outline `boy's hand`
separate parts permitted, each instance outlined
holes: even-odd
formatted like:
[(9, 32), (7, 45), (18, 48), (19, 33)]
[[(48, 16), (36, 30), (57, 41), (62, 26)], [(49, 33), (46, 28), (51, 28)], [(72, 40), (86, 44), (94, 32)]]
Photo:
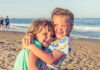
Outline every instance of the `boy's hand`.
[(26, 35), (25, 36), (22, 41), (22, 48), (30, 49), (29, 48), (29, 47), (32, 43), (33, 45), (33, 35), (30, 33)]

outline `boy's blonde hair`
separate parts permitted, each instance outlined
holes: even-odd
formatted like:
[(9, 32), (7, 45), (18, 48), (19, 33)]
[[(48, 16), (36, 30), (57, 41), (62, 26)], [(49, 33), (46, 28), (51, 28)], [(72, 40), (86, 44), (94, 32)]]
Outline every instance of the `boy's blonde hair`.
[(52, 29), (53, 31), (53, 27), (50, 21), (45, 19), (38, 19), (33, 22), (32, 23), (28, 30), (26, 34), (30, 33), (35, 37), (37, 33), (39, 33), (42, 29), (46, 28), (46, 30), (50, 31)]
[(68, 10), (69, 9), (59, 8), (55, 8), (52, 12), (52, 14), (51, 19), (52, 19), (54, 15), (63, 15), (68, 17), (69, 19), (69, 23), (72, 24), (74, 23), (74, 17), (73, 13)]

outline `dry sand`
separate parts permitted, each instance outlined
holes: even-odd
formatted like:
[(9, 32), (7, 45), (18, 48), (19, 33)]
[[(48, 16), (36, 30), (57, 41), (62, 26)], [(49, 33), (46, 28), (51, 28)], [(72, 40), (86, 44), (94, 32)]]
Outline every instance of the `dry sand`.
[[(86, 39), (73, 39), (72, 42), (72, 50), (70, 54), (71, 55), (67, 57), (63, 63), (61, 67), (62, 69), (60, 70), (65, 70), (63, 69), (70, 70), (100, 70), (100, 43), (99, 45), (100, 41), (100, 40)], [(21, 41), (24, 35), (24, 33), (16, 32), (8, 32), (4, 31), (6, 32), (0, 32), (0, 70), (13, 70), (13, 67), (16, 57), (21, 49)]]
[(0, 32), (0, 70), (13, 70), (13, 66), (15, 61), (15, 59), (17, 55), (21, 49), (21, 41), (24, 35), (24, 33), (10, 32)]

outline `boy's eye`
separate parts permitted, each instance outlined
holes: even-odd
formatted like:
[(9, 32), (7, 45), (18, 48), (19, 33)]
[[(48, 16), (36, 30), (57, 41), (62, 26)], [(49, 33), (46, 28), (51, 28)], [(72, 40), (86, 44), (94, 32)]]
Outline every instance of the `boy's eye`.
[(68, 26), (66, 25), (60, 25), (64, 27), (64, 26)]
[(55, 24), (54, 23), (54, 27), (57, 27), (59, 25)]

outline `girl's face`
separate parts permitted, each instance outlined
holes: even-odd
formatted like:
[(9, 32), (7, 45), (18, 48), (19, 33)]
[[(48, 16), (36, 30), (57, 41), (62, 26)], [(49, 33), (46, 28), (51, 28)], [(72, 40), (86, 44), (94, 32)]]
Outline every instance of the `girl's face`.
[(63, 15), (54, 15), (52, 19), (54, 27), (54, 31), (55, 31), (56, 38), (60, 39), (65, 36), (68, 35), (69, 31), (70, 30), (68, 30), (70, 25), (69, 24), (67, 20), (68, 20), (68, 17)]
[(52, 42), (53, 38), (53, 30), (52, 29), (49, 31), (45, 28), (43, 29), (37, 34), (36, 35), (37, 40), (41, 43), (43, 47), (48, 47), (48, 45)]

